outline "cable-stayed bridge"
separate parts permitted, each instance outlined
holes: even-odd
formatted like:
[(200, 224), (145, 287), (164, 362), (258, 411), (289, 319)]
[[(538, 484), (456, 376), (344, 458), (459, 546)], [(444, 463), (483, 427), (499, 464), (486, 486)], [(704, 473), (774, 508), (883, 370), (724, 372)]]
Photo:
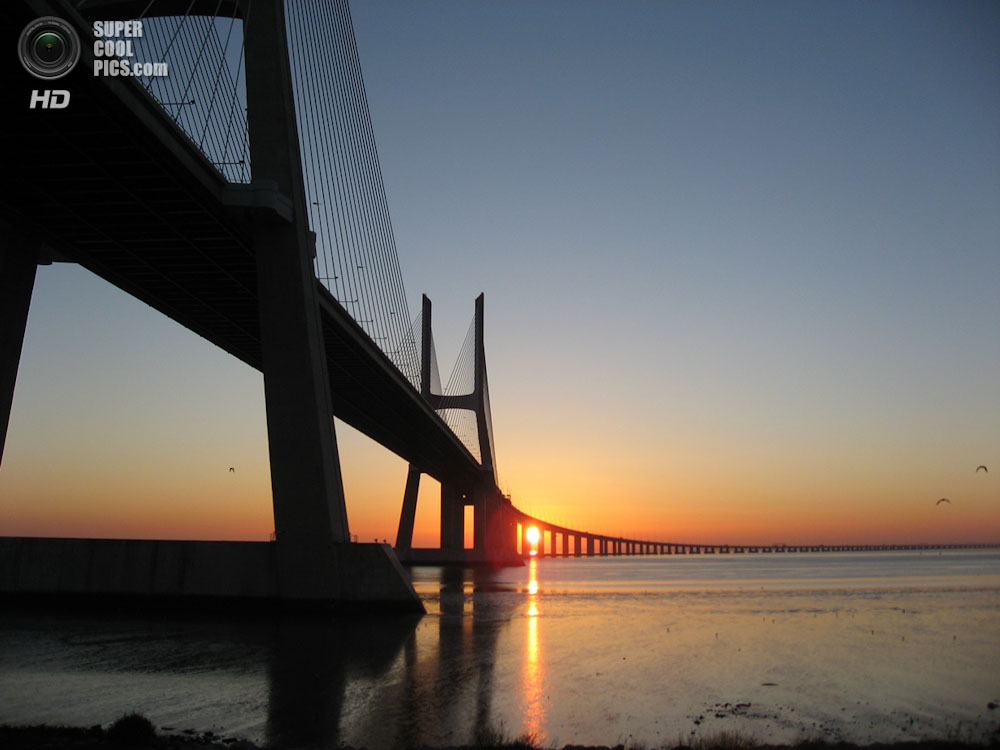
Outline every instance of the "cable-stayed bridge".
[[(410, 462), (396, 547), (403, 559), (503, 563), (518, 560), (518, 513), (497, 487), (483, 336), (483, 296), (452, 376), (442, 387), (431, 333), (429, 300), (415, 320), (410, 319), (346, 0), (20, 0), (9, 5), (11, 39), (26, 67), (4, 66), (4, 90), (18, 106), (5, 123), (5, 178), (0, 310), (3, 440), (6, 432), (36, 265), (60, 260), (78, 263), (263, 372), (275, 522), (275, 544), (5, 539), (0, 547), (2, 590), (239, 596), (420, 606), (392, 547), (351, 543), (332, 416), (337, 416)], [(441, 482), (441, 546), (431, 553), (412, 549), (412, 528), (420, 475), (429, 474)], [(464, 550), (465, 510), (474, 507), (475, 546)], [(57, 76), (51, 70), (79, 57)]]
[[(484, 340), (484, 305), (482, 295), (452, 376), (442, 384), (432, 334), (430, 301), (411, 321), (346, 0), (17, 0), (7, 4), (8, 49), (39, 57), (41, 69), (80, 55), (66, 75), (42, 78), (12, 63), (2, 67), (3, 91), (16, 105), (4, 120), (4, 191), (0, 204), (0, 450), (6, 435), (21, 347), (37, 264), (74, 261), (263, 372), (276, 533), (273, 543), (0, 539), (0, 591), (239, 597), (421, 608), (399, 560), (507, 564), (529, 554), (589, 555), (760, 550), (631, 540), (555, 526), (518, 511), (497, 487)], [(332, 414), (410, 462), (395, 546), (351, 543)], [(411, 548), (419, 480), (424, 473), (441, 482), (441, 548)], [(474, 545), (464, 548), (466, 507), (473, 507)], [(533, 526), (542, 533), (538, 543), (524, 539)], [(54, 32), (34, 22), (58, 19)]]

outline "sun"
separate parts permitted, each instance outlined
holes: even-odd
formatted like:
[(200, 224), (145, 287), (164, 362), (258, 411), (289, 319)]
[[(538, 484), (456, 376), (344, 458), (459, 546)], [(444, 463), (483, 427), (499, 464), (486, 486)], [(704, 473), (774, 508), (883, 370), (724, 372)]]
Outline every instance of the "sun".
[(526, 533), (526, 537), (529, 543), (533, 544), (531, 545), (537, 544), (540, 538), (540, 532), (538, 528), (534, 526), (532, 526), (527, 529)]

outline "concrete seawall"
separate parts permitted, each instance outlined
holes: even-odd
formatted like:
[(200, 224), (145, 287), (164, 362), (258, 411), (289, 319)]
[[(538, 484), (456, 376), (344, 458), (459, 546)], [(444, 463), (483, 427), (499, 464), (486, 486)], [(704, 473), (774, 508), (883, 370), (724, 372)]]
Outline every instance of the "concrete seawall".
[(323, 596), (306, 598), (283, 594), (278, 585), (278, 548), (275, 543), (154, 540), (69, 539), (0, 537), (0, 595), (81, 595), (156, 598), (217, 598), (295, 606), (308, 605), (332, 609), (392, 609), (422, 613), (423, 607), (389, 546), (377, 544), (354, 544), (332, 545), (323, 564), (306, 567), (301, 575), (318, 579)]

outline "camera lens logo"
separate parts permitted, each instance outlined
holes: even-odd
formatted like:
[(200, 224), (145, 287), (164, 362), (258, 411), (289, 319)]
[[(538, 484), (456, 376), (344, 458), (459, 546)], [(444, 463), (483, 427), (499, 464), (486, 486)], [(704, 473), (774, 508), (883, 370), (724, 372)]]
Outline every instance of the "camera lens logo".
[(64, 20), (49, 15), (35, 20), (24, 28), (19, 38), (18, 51), (22, 63), (28, 72), (41, 79), (52, 80), (63, 77), (73, 69), (79, 60), (81, 53), (81, 41), (76, 31)]

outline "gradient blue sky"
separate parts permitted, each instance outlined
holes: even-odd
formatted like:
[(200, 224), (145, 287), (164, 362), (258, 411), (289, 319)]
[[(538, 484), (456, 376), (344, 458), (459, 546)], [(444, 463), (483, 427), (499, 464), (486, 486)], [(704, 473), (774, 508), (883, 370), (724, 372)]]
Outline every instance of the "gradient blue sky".
[[(516, 504), (560, 523), (633, 536), (710, 542), (1000, 540), (1000, 4), (993, 2), (355, 2), (352, 13), (397, 245), (413, 313), (424, 291), (435, 303), (435, 340), (445, 373), (462, 341), (477, 293), (486, 292), (487, 349), (499, 471)], [(64, 527), (70, 507), (83, 533), (98, 534), (109, 514), (100, 498), (111, 493), (133, 536), (202, 524), (191, 536), (257, 538), (271, 530), (260, 376), (77, 268), (52, 266), (39, 272), (0, 485), (0, 534)], [(393, 538), (405, 474), (403, 463), (340, 428), (351, 528), (362, 537)], [(430, 486), (422, 496), (419, 526), (427, 544), (434, 521)], [(217, 474), (237, 462), (237, 477)]]

